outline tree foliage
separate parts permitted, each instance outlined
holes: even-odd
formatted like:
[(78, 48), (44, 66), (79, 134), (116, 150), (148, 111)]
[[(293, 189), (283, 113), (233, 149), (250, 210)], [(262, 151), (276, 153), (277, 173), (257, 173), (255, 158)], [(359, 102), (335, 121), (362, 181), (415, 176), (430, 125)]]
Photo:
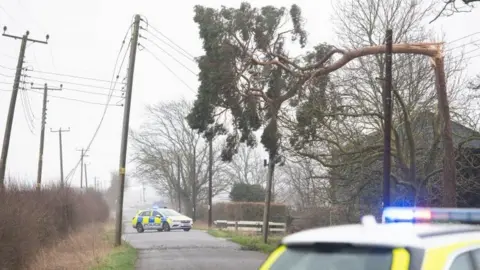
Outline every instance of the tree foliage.
[[(229, 112), (233, 127), (227, 136), (225, 146), (222, 152), (222, 159), (230, 161), (237, 152), (239, 143), (245, 143), (251, 147), (256, 146), (257, 140), (254, 132), (263, 127), (264, 131), (261, 136), (261, 142), (270, 155), (274, 156), (278, 153), (281, 137), (278, 126), (277, 115), (285, 100), (289, 99), (298, 90), (304, 80), (303, 76), (297, 76), (275, 64), (263, 64), (259, 62), (278, 60), (281, 56), (287, 58), (287, 34), (291, 41), (295, 41), (303, 48), (307, 41), (307, 35), (303, 27), (303, 21), (300, 9), (297, 5), (292, 5), (289, 11), (283, 7), (266, 6), (256, 9), (244, 1), (238, 9), (224, 7), (217, 9), (196, 5), (194, 21), (198, 24), (205, 54), (198, 58), (200, 86), (194, 106), (188, 118), (192, 128), (204, 133), (216, 120), (218, 113)], [(284, 27), (289, 19), (291, 23), (290, 29)], [(297, 59), (296, 63), (301, 63), (304, 59)]]
[(264, 201), (265, 195), (265, 190), (261, 185), (257, 184), (239, 183), (235, 183), (232, 187), (231, 191), (229, 196), (232, 201), (237, 202), (259, 202)]

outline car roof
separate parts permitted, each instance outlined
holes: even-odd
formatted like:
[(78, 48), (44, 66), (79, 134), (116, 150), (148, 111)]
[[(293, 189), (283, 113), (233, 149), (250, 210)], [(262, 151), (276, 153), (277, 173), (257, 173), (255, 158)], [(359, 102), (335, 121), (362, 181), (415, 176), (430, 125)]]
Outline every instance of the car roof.
[(283, 239), (282, 243), (288, 245), (303, 244), (326, 243), (346, 243), (360, 245), (370, 245), (390, 247), (406, 247), (427, 248), (458, 241), (471, 238), (480, 239), (480, 226), (476, 225), (454, 224), (426, 224), (394, 223), (392, 224), (372, 224), (368, 225), (360, 224), (343, 225), (337, 226), (319, 228), (302, 231), (288, 236)]

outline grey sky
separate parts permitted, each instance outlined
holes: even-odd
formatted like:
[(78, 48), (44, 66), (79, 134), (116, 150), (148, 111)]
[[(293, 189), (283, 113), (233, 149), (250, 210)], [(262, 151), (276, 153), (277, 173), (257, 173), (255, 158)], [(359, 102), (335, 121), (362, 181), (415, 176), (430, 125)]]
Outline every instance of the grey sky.
[[(235, 0), (227, 1), (201, 0), (167, 1), (85, 0), (81, 1), (49, 0), (3, 0), (0, 4), (0, 26), (7, 25), (9, 34), (21, 35), (29, 29), (31, 38), (44, 39), (46, 33), (50, 34), (49, 45), (29, 44), (26, 55), (27, 66), (32, 66), (37, 70), (110, 80), (120, 45), (134, 14), (143, 14), (151, 24), (195, 57), (202, 53), (197, 27), (193, 20), (193, 5), (198, 4), (219, 7), (222, 3), (237, 7), (241, 1)], [(44, 182), (59, 181), (58, 133), (49, 133), (50, 128), (71, 127), (71, 132), (64, 134), (64, 153), (65, 175), (71, 170), (78, 160), (80, 154), (76, 149), (87, 146), (102, 114), (103, 106), (55, 98), (54, 96), (84, 100), (90, 102), (105, 103), (107, 96), (81, 93), (66, 89), (62, 92), (52, 91), (49, 99), (44, 161)], [(142, 121), (144, 105), (163, 100), (171, 100), (183, 97), (192, 100), (195, 94), (166, 69), (146, 51), (139, 51), (136, 65), (133, 94), (131, 126), (136, 128)], [(26, 93), (30, 100), (35, 118), (35, 135), (31, 133), (25, 119), (20, 94), (18, 100), (6, 172), (12, 176), (27, 180), (33, 185), (36, 176), (41, 108), (41, 93)], [(111, 106), (99, 133), (88, 154), (88, 175), (91, 180), (95, 175), (107, 185), (110, 171), (118, 169), (120, 138), (123, 108)], [(288, 6), (295, 2), (300, 5), (307, 20), (307, 29), (310, 34), (309, 42), (313, 44), (334, 39), (331, 28), (331, 10), (330, 1), (314, 1), (256, 0), (251, 2), (255, 5), (265, 5)], [(480, 8), (471, 13), (441, 19), (435, 23), (435, 28), (446, 32), (447, 40), (453, 40), (479, 31)], [(13, 78), (1, 75), (13, 75), (13, 70), (0, 68), (0, 139), (3, 135), (10, 96), (11, 85)], [(153, 45), (142, 39), (141, 43), (153, 52), (194, 90), (198, 85), (196, 77)], [(72, 83), (86, 84), (106, 87), (110, 84), (31, 72), (27, 72), (31, 76), (63, 81), (63, 87), (106, 94), (109, 90), (77, 86)], [(0, 37), (0, 65), (14, 69), (21, 41)], [(193, 71), (197, 70), (194, 63), (184, 58), (165, 45), (157, 41), (158, 45), (167, 50)], [(480, 57), (472, 58), (468, 73), (480, 72)], [(28, 82), (33, 81), (40, 87), (46, 80), (27, 78)], [(79, 171), (73, 179), (73, 185), (79, 185)], [(469, 54), (467, 58), (479, 55), (480, 50)], [(56, 88), (60, 84), (50, 81), (49, 85)], [(458, 46), (470, 40), (467, 39), (454, 45)], [(139, 197), (137, 192), (133, 190), (133, 197)], [(135, 169), (127, 166), (127, 172)], [(471, 39), (480, 39), (479, 34)], [(114, 97), (113, 104), (120, 99)], [(122, 77), (126, 72), (123, 66)]]

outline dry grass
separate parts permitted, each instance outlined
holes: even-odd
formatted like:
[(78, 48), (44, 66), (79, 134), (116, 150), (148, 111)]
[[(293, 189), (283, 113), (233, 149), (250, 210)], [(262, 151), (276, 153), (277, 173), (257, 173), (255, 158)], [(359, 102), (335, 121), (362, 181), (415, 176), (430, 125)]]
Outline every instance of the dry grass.
[(113, 248), (111, 241), (107, 235), (107, 230), (111, 230), (103, 223), (95, 223), (84, 226), (82, 229), (72, 233), (57, 244), (57, 245), (47, 248), (40, 249), (34, 261), (28, 269), (31, 270), (37, 270), (84, 269), (88, 269), (94, 265), (99, 264), (102, 259), (108, 256)]
[(50, 248), (66, 241), (70, 241), (73, 234), (78, 234), (94, 222), (98, 224), (108, 219), (109, 209), (101, 194), (92, 190), (83, 191), (67, 188), (62, 189), (55, 186), (44, 187), (39, 191), (26, 187), (10, 185), (4, 190), (0, 190), (0, 215), (2, 219), (0, 223), (0, 269), (19, 270), (28, 268), (39, 252), (45, 253)]
[(196, 221), (195, 221), (193, 225), (193, 229), (200, 230), (208, 230), (208, 222), (202, 221), (203, 220), (198, 220)]

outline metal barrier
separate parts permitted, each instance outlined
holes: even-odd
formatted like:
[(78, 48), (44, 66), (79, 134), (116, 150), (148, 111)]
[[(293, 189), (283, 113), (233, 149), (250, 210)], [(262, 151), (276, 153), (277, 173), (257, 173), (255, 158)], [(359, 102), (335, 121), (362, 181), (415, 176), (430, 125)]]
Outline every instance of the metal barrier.
[[(263, 222), (261, 221), (233, 221), (221, 220), (217, 220), (213, 222), (217, 229), (233, 231), (258, 232), (262, 232), (262, 228)], [(276, 233), (284, 233), (286, 230), (286, 223), (273, 222), (269, 222), (269, 232)]]

